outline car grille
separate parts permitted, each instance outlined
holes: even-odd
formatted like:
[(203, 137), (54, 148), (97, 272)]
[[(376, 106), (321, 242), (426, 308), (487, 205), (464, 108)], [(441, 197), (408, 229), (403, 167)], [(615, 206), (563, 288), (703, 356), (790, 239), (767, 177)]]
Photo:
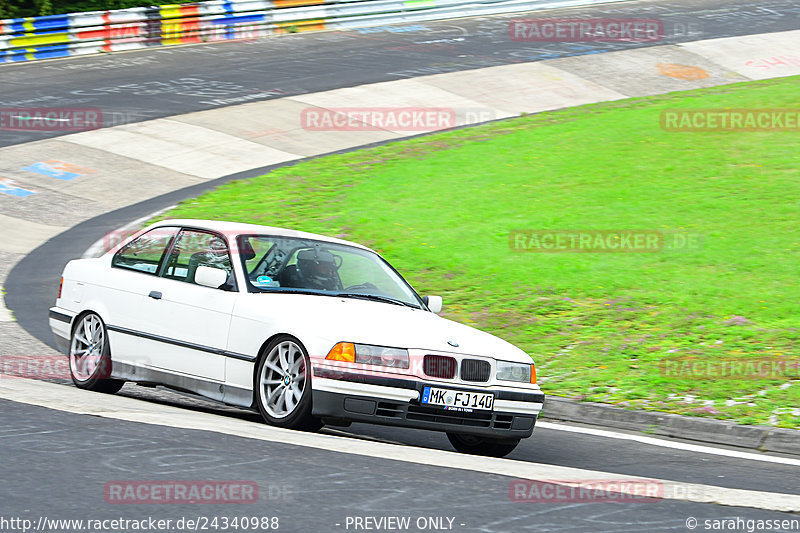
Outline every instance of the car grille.
[(435, 355), (425, 355), (423, 361), (423, 370), (426, 375), (437, 378), (448, 379), (455, 378), (457, 365), (455, 358), (447, 356)]
[(430, 422), (442, 424), (479, 427), (502, 429), (511, 429), (513, 418), (511, 415), (500, 415), (490, 412), (477, 411), (472, 413), (451, 413), (447, 411), (437, 410), (419, 406), (408, 406), (406, 419)]
[(458, 413), (414, 405), (406, 406), (387, 402), (379, 402), (376, 415), (383, 418), (404, 419), (411, 421), (431, 422), (451, 426), (466, 426), (511, 430), (513, 419), (513, 415), (502, 415), (491, 412), (478, 411), (471, 413)]
[(488, 361), (473, 359), (464, 359), (461, 363), (460, 375), (462, 380), (472, 382), (487, 382), (490, 377), (491, 367)]
[(406, 417), (409, 420), (418, 420), (446, 424), (454, 424), (481, 427), (492, 427), (493, 413), (488, 411), (479, 411), (471, 413), (455, 412), (451, 413), (447, 411), (437, 410), (411, 405), (408, 409)]

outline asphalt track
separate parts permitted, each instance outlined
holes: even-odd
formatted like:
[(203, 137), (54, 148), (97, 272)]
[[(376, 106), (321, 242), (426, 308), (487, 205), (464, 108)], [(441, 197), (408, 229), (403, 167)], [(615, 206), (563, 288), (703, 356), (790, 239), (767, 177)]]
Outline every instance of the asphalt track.
[[(511, 459), (602, 471), (649, 478), (668, 479), (689, 483), (709, 483), (717, 486), (761, 491), (800, 494), (800, 477), (793, 474), (798, 467), (693, 453), (686, 453), (675, 449), (655, 447), (627, 441), (613, 441), (606, 438), (586, 435), (577, 436), (557, 430), (539, 427), (535, 431), (534, 437), (524, 441), (507, 457)], [(442, 450), (453, 450), (445, 435), (435, 432), (359, 424), (354, 424), (347, 428), (328, 426), (324, 431), (328, 433)], [(260, 421), (259, 414), (230, 407), (221, 408), (212, 402), (159, 389), (154, 390), (129, 384), (119, 394), (195, 410), (218, 413), (247, 420)], [(663, 439), (667, 443), (675, 439)]]
[[(172, 47), (119, 54), (0, 66), (0, 106), (25, 107), (99, 107), (106, 127), (230, 105), (412, 77), (523, 62), (722, 37), (800, 29), (800, 3), (789, 0), (768, 0), (760, 2), (741, 0), (649, 0), (534, 13), (464, 19), (355, 30), (278, 36), (255, 41)], [(664, 22), (664, 38), (655, 42), (527, 43), (509, 39), (509, 20), (540, 17), (653, 18)], [(0, 147), (59, 135), (52, 132), (0, 132)]]
[[(280, 531), (319, 532), (355, 531), (346, 527), (348, 517), (383, 516), (410, 516), (413, 524), (422, 517), (451, 517), (453, 531), (468, 532), (564, 531), (590, 533), (656, 531), (686, 531), (686, 518), (704, 519), (738, 517), (754, 520), (783, 520), (793, 516), (781, 513), (673, 501), (617, 503), (521, 503), (509, 499), (509, 477), (428, 466), (396, 463), (375, 457), (352, 456), (275, 443), (268, 443), (214, 433), (168, 428), (63, 413), (0, 400), (0, 409), (9, 414), (0, 433), (0, 448), (3, 454), (3, 481), (15, 489), (4, 491), (0, 516), (60, 519), (153, 518), (263, 516), (279, 518)], [(144, 479), (162, 481), (193, 479), (251, 481), (259, 486), (259, 501), (254, 504), (181, 504), (157, 505), (108, 503), (102, 495), (105, 483)], [(43, 481), (50, 487), (49, 496), (43, 489)], [(409, 531), (425, 530), (412, 526)]]
[[(14, 490), (4, 490), (0, 516), (27, 514), (64, 518), (140, 517), (152, 514), (162, 518), (198, 513), (196, 506), (115, 506), (96, 502), (105, 481), (116, 479), (176, 479), (190, 471), (188, 478), (221, 479), (254, 479), (262, 490), (262, 501), (256, 506), (204, 506), (200, 514), (223, 516), (258, 506), (257, 515), (279, 515), (283, 531), (339, 531), (347, 515), (453, 516), (460, 531), (686, 531), (685, 518), (786, 518), (785, 514), (670, 501), (653, 504), (522, 504), (509, 501), (507, 477), (396, 463), (221, 435), (59, 413), (45, 409), (0, 400), (3, 423), (0, 439), (2, 479)], [(245, 43), (228, 43), (0, 67), (0, 106), (95, 106), (102, 109), (110, 124), (150, 119), (238, 103), (413, 76), (612, 50), (608, 44), (530, 44), (510, 42), (507, 35), (508, 16), (412, 25), (408, 28), (298, 35)], [(740, 460), (540, 428), (509, 457), (513, 459), (729, 487), (800, 494), (800, 480), (795, 466)], [(6, 283), (8, 305), (15, 311), (20, 324), (39, 339), (50, 342), (49, 330), (40, 319), (52, 302), (52, 287), (64, 263), (82, 252), (105, 232), (211, 186), (213, 182), (142, 203), (87, 221), (37, 249), (13, 269)], [(800, 4), (780, 1), (755, 4), (748, 2), (636, 2), (569, 11), (570, 15), (659, 17), (694, 29), (694, 34), (674, 35), (658, 44), (800, 28)], [(330, 432), (430, 448), (450, 449), (442, 434), (356, 425)], [(246, 418), (254, 415), (169, 393), (128, 385), (121, 394)], [(54, 135), (1, 132), (0, 145), (7, 146)], [(45, 498), (43, 486), (69, 489)]]

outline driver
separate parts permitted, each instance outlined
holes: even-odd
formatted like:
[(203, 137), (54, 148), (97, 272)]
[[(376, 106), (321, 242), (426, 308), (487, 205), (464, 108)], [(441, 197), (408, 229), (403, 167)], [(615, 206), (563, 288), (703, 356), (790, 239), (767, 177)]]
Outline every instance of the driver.
[(337, 273), (336, 265), (334, 255), (329, 252), (309, 249), (298, 252), (297, 257), (297, 265), (298, 271), (308, 288), (327, 290), (340, 290), (341, 288)]

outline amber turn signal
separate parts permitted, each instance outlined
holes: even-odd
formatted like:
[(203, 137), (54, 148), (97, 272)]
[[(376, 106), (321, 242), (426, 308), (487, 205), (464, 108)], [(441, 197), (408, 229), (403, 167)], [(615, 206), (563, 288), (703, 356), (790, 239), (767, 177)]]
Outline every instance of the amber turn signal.
[(327, 360), (350, 362), (354, 363), (356, 355), (355, 351), (355, 347), (353, 343), (345, 342), (339, 342), (329, 352), (326, 357)]

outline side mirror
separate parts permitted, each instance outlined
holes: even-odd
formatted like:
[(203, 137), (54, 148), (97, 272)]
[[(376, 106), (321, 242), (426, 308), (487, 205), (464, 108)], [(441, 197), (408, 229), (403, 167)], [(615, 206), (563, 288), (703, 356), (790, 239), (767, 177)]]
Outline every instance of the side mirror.
[(442, 297), (438, 296), (424, 296), (423, 301), (430, 311), (436, 314), (440, 313), (442, 309), (443, 302)]
[(217, 288), (226, 283), (228, 276), (228, 272), (225, 270), (220, 268), (216, 268), (204, 265), (201, 265), (197, 267), (194, 278), (195, 283), (206, 287)]

